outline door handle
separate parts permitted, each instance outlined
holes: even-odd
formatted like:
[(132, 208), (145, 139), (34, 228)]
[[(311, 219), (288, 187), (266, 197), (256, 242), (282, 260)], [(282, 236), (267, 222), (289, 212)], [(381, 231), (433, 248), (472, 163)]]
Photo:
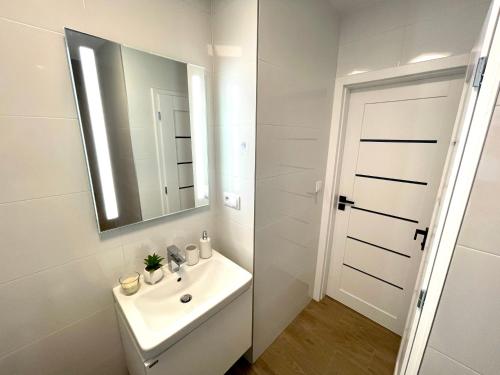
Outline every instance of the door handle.
[(428, 227), (424, 230), (420, 229), (416, 229), (414, 236), (414, 240), (416, 240), (418, 235), (422, 235), (423, 237), (423, 239), (421, 243), (421, 248), (422, 252), (424, 250), (428, 235), (429, 228)]
[(339, 198), (338, 209), (344, 211), (347, 204), (348, 205), (354, 205), (355, 202), (353, 201), (348, 200), (346, 196), (340, 195)]

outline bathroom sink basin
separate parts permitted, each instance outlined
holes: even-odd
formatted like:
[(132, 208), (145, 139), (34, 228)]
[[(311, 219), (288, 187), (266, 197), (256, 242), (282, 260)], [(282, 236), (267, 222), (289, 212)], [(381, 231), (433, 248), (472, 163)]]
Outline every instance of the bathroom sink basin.
[(141, 277), (141, 288), (136, 294), (128, 296), (123, 293), (120, 286), (114, 288), (113, 293), (123, 315), (141, 350), (145, 354), (151, 351), (165, 350), (186, 335), (240, 295), (250, 287), (252, 275), (216, 251), (212, 251), (212, 257), (208, 259), (200, 259), (199, 263), (193, 266), (182, 265), (180, 272), (172, 273), (165, 267), (165, 276), (161, 281), (154, 285), (145, 284)]

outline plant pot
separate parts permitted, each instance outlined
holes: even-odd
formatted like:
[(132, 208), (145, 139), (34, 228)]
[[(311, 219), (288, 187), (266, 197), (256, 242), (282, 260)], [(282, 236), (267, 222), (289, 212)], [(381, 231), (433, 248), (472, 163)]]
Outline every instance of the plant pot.
[(144, 269), (143, 273), (144, 279), (145, 282), (149, 284), (154, 284), (161, 280), (162, 279), (164, 275), (162, 267), (158, 269), (153, 271), (148, 271)]

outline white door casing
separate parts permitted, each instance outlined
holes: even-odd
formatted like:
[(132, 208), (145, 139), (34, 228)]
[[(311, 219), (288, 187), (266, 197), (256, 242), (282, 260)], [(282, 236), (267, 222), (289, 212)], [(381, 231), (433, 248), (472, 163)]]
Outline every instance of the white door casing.
[(417, 240), (413, 239), (416, 229), (425, 230), (429, 225), (441, 177), (463, 85), (463, 77), (454, 75), (352, 90), (348, 102), (346, 128), (339, 193), (354, 201), (354, 206), (336, 213), (333, 240), (333, 249), (327, 286), (327, 294), (376, 321), (397, 333), (402, 334), (422, 254), (420, 246), (422, 235)]
[(189, 105), (188, 94), (184, 93), (152, 89), (156, 122), (156, 143), (160, 181), (160, 190), (162, 197), (163, 213), (166, 214), (194, 207), (193, 183), (192, 160)]

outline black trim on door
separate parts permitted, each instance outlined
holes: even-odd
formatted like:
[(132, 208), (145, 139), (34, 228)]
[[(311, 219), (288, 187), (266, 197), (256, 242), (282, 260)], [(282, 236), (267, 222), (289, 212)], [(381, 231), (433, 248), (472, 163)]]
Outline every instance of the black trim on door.
[(412, 258), (409, 255), (402, 253), (377, 245), (351, 236), (347, 236), (349, 239), (363, 243), (380, 249), (396, 254), (407, 258)]
[(431, 144), (435, 144), (439, 141), (435, 140), (420, 140), (400, 139), (360, 139), (360, 142), (367, 142), (388, 143), (418, 143)]
[(403, 288), (399, 286), (388, 281), (378, 277), (359, 269), (349, 265), (345, 263), (342, 264), (347, 267), (357, 271), (371, 277), (383, 282), (387, 284), (397, 288), (401, 290), (405, 290)]
[(352, 210), (353, 209), (359, 210), (375, 214), (393, 218), (413, 223), (418, 224), (418, 221), (411, 219), (406, 218), (393, 215), (380, 212), (372, 210), (362, 208), (354, 206), (351, 206)]
[(356, 173), (355, 176), (359, 177), (375, 179), (391, 181), (395, 182), (408, 183), (422, 185), (428, 185), (428, 183), (426, 182), (415, 181), (409, 180), (400, 179), (384, 177), (361, 174)]

